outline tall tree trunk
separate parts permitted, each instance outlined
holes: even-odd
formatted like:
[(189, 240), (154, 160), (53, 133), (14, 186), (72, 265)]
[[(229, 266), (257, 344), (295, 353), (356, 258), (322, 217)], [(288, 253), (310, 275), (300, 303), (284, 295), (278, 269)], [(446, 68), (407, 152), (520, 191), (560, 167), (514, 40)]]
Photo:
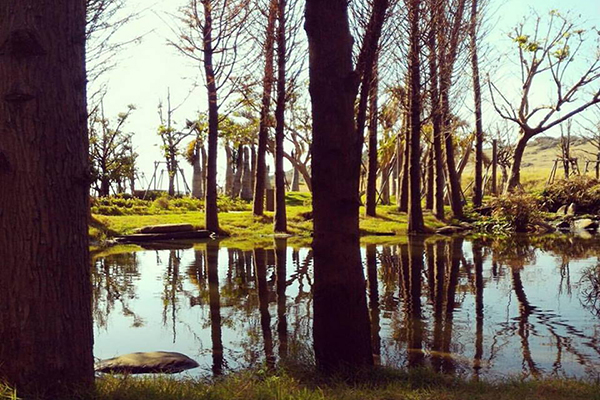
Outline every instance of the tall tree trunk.
[[(378, 164), (377, 137), (378, 101), (378, 83), (376, 67), (377, 56), (373, 67), (374, 71), (371, 85), (369, 111), (370, 115), (369, 119), (368, 140), (368, 169), (366, 195), (366, 215), (376, 217), (377, 192), (376, 187)], [(382, 174), (382, 183), (384, 178)]]
[(219, 117), (218, 114), (218, 104), (216, 79), (213, 64), (212, 22), (212, 7), (210, 2), (203, 2), (204, 12), (203, 38), (204, 54), (203, 60), (205, 73), (208, 99), (208, 153), (205, 210), (205, 227), (208, 231), (215, 232), (220, 232), (218, 218), (217, 195), (217, 165)]
[(229, 144), (226, 143), (224, 146), (226, 157), (226, 165), (225, 188), (225, 193), (229, 196), (233, 196), (233, 186), (234, 178), (233, 163), (233, 159), (232, 150)]
[(359, 246), (359, 185), (362, 139), (357, 133), (354, 117), (354, 107), (358, 84), (352, 64), (352, 51), (353, 39), (350, 33), (346, 0), (306, 0), (305, 28), (309, 41), (309, 69), (313, 124), (312, 170), (313, 174), (314, 268), (314, 318), (313, 329), (315, 354), (318, 366), (325, 371), (332, 371), (345, 366), (358, 367), (373, 365), (368, 312), (365, 292), (366, 288)]
[(381, 193), (381, 204), (384, 205), (390, 205), (390, 195), (389, 172), (389, 166), (388, 166), (384, 168), (383, 168), (381, 172), (380, 195)]
[(0, 378), (18, 390), (20, 398), (37, 395), (46, 399), (67, 398), (72, 389), (90, 390), (94, 380), (92, 349), (93, 337), (91, 305), (92, 301), (88, 246), (89, 187), (88, 139), (86, 123), (85, 26), (86, 17), (85, 2), (59, 0), (49, 3), (32, 0), (5, 0), (0, 3), (0, 144), (0, 257), (2, 264), (0, 271)]
[(237, 150), (236, 164), (234, 177), (233, 184), (233, 190), (232, 197), (239, 197), (241, 189), (242, 183), (242, 175), (244, 162), (243, 151), (244, 153), (244, 148), (242, 144), (239, 144)]
[(242, 186), (240, 196), (241, 199), (247, 201), (252, 201), (252, 170), (250, 169), (249, 152), (247, 147), (244, 147), (243, 154), (243, 159), (244, 157), (243, 163), (242, 182)]
[(258, 140), (258, 144), (254, 188), (254, 192), (253, 215), (263, 215), (264, 211), (265, 179), (266, 164), (265, 160), (267, 147), (271, 100), (274, 77), (274, 54), (275, 28), (277, 17), (278, 0), (270, 0), (270, 4), (266, 30), (264, 47), (265, 59), (263, 82), (263, 89)]
[(471, 56), (471, 60), (473, 75), (474, 103), (475, 109), (476, 129), (475, 136), (476, 134), (475, 146), (476, 150), (475, 159), (475, 176), (473, 198), (473, 204), (476, 208), (481, 206), (483, 197), (483, 129), (482, 125), (481, 92), (478, 61), (477, 46), (478, 3), (478, 0), (472, 0), (471, 7), (470, 36)]
[(437, 25), (439, 20), (438, 15), (439, 10), (435, 7), (431, 7), (431, 15), (430, 32), (428, 42), (429, 51), (430, 83), (430, 98), (432, 106), (433, 147), (434, 157), (435, 177), (434, 202), (433, 213), (438, 219), (443, 220), (445, 216), (444, 203), (444, 191), (445, 187), (444, 166), (442, 131), (442, 117), (439, 107), (440, 102), (439, 89), (438, 59), (437, 44)]
[(249, 170), (251, 173), (250, 177), (251, 189), (250, 188), (251, 197), (250, 199), (251, 201), (254, 195), (254, 191), (256, 175), (256, 171), (257, 157), (256, 148), (254, 144), (253, 143), (250, 147), (249, 167), (251, 168)]
[(409, 18), (410, 30), (409, 71), (410, 85), (409, 89), (410, 103), (409, 114), (410, 112), (410, 136), (409, 140), (410, 148), (409, 156), (410, 160), (409, 167), (409, 190), (408, 213), (408, 233), (419, 233), (424, 231), (424, 223), (421, 204), (421, 168), (420, 164), (421, 152), (420, 138), (421, 134), (421, 89), (420, 66), (420, 32), (419, 25), (421, 0), (411, 0), (409, 12)]
[(403, 163), (401, 176), (399, 188), (398, 206), (398, 210), (402, 212), (408, 212), (409, 173), (409, 166), (410, 162), (409, 153), (410, 149), (409, 138), (409, 133), (407, 124), (408, 120), (406, 114), (404, 117), (404, 125), (405, 137), (403, 149)]
[(285, 198), (284, 139), (284, 126), (286, 95), (286, 0), (278, 0), (278, 27), (277, 46), (278, 66), (277, 89), (277, 101), (275, 113), (276, 122), (275, 141), (275, 205), (274, 228), (274, 232), (287, 232), (287, 222)]
[(176, 154), (172, 153), (171, 153), (169, 159), (170, 157), (170, 161), (167, 165), (168, 179), (168, 195), (171, 196), (175, 196), (175, 180), (177, 172), (177, 165), (175, 160)]

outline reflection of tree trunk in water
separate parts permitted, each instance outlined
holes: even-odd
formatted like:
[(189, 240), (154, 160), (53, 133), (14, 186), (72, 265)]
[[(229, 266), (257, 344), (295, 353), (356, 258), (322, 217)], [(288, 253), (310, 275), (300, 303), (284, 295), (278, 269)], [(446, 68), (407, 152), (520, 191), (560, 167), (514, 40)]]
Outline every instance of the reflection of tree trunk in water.
[(462, 252), (463, 238), (456, 238), (451, 241), (448, 264), (450, 267), (448, 278), (448, 283), (446, 295), (446, 303), (442, 350), (446, 355), (443, 365), (443, 372), (448, 373), (454, 372), (456, 368), (454, 361), (451, 355), (451, 344), (453, 328), (453, 314), (455, 306), (455, 295), (458, 282), (460, 265), (460, 261), (463, 257)]
[(380, 365), (381, 361), (381, 341), (379, 331), (380, 333), (380, 313), (378, 288), (377, 265), (376, 246), (372, 244), (367, 244), (366, 249), (366, 256), (368, 280), (369, 305), (371, 324), (371, 339), (375, 365)]
[(429, 290), (429, 298), (432, 304), (434, 303), (435, 299), (435, 293), (434, 289), (435, 285), (435, 271), (434, 248), (434, 243), (428, 242), (426, 245), (425, 252), (427, 264), (427, 283)]
[(254, 280), (254, 275), (253, 270), (254, 272), (253, 263), (253, 258), (252, 251), (244, 251), (243, 254), (243, 260), (245, 267), (245, 276), (246, 282), (250, 282)]
[(534, 312), (535, 307), (530, 305), (527, 299), (520, 275), (520, 271), (514, 268), (511, 273), (512, 277), (513, 287), (519, 303), (519, 322), (518, 335), (520, 336), (521, 340), (523, 359), (527, 365), (531, 374), (535, 377), (539, 376), (539, 370), (532, 358), (529, 343), (529, 331), (530, 325), (528, 321), (529, 316)]
[(276, 266), (277, 286), (277, 313), (278, 319), (277, 328), (279, 343), (279, 356), (280, 360), (284, 360), (287, 358), (288, 346), (288, 338), (286, 312), (286, 308), (287, 300), (286, 296), (287, 280), (286, 266), (287, 260), (287, 239), (275, 239), (275, 254), (276, 258), (275, 262)]
[(176, 343), (176, 326), (177, 318), (176, 314), (177, 310), (177, 295), (179, 283), (179, 276), (180, 258), (178, 257), (177, 250), (170, 250), (169, 255), (167, 272), (168, 282), (168, 286), (165, 288), (166, 296), (163, 313), (163, 323), (166, 324), (167, 309), (169, 304), (171, 305), (171, 319), (173, 338), (173, 343)]
[(421, 276), (423, 268), (423, 259), (424, 243), (422, 237), (409, 236), (408, 243), (409, 285), (410, 290), (408, 291), (409, 297), (406, 302), (407, 306), (408, 330), (408, 345), (409, 349), (408, 358), (408, 363), (409, 367), (414, 367), (421, 366), (424, 360), (423, 347), (423, 324), (421, 312)]
[(432, 350), (432, 366), (435, 371), (440, 372), (443, 360), (442, 353), (443, 310), (444, 300), (443, 296), (445, 284), (445, 267), (446, 263), (445, 244), (445, 240), (439, 240), (435, 242), (433, 249), (434, 269), (434, 285), (429, 289), (432, 290), (434, 323)]
[(265, 357), (268, 368), (273, 368), (274, 366), (273, 342), (271, 328), (271, 319), (268, 308), (269, 306), (269, 294), (266, 276), (266, 255), (264, 249), (254, 249), (254, 255), (255, 275), (259, 301), (259, 308), (261, 324), (261, 329), (263, 334)]
[(483, 356), (483, 332), (484, 316), (483, 309), (484, 311), (483, 296), (484, 289), (483, 274), (483, 262), (482, 249), (479, 241), (475, 240), (472, 244), (473, 260), (475, 267), (475, 278), (476, 294), (475, 298), (476, 318), (476, 333), (475, 348), (474, 367), (475, 375), (478, 379), (481, 366), (481, 360)]
[(218, 265), (218, 260), (219, 246), (218, 242), (214, 243), (209, 241), (207, 244), (207, 258), (208, 274), (209, 296), (211, 331), (212, 346), (213, 354), (212, 353), (213, 363), (212, 370), (214, 375), (221, 375), (223, 371), (223, 350), (221, 324), (220, 303)]

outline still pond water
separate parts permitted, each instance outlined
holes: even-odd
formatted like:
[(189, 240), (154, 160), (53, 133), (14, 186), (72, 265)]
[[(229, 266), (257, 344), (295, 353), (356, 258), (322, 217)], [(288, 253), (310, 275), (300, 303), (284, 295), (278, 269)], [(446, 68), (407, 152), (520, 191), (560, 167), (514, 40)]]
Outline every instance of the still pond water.
[[(408, 244), (362, 247), (374, 354), (380, 364), (396, 367), (426, 366), (444, 372), (495, 379), (507, 376), (564, 376), (597, 379), (600, 375), (600, 243), (596, 239), (519, 237), (496, 242), (456, 238), (411, 240), (423, 257), (422, 266), (409, 265)], [(178, 248), (144, 250), (97, 257), (93, 265), (95, 337), (95, 357), (103, 359), (130, 352), (160, 350), (181, 352), (195, 359), (201, 367), (184, 373), (201, 377), (269, 363), (276, 364), (286, 357), (310, 362), (312, 358), (312, 303), (311, 299), (313, 255), (310, 248), (291, 248), (280, 242), (278, 256), (273, 249), (256, 249), (249, 251), (220, 247), (217, 243), (183, 244)]]

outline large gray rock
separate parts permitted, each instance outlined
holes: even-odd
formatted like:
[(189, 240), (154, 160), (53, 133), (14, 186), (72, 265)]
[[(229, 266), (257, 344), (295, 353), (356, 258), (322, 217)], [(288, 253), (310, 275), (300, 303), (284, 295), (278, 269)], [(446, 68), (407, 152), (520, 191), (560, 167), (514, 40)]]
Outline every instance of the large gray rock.
[(140, 352), (128, 354), (105, 360), (99, 361), (95, 366), (96, 372), (127, 374), (154, 373), (176, 373), (195, 368), (199, 366), (197, 362), (183, 354), (175, 352), (168, 352), (159, 351), (155, 352)]
[(566, 212), (567, 217), (568, 216), (572, 216), (576, 215), (577, 208), (575, 203), (571, 203), (568, 208)]
[(580, 230), (595, 231), (597, 230), (599, 225), (598, 222), (593, 220), (589, 218), (585, 218), (583, 219), (579, 219), (575, 221), (574, 221), (573, 225), (575, 230)]

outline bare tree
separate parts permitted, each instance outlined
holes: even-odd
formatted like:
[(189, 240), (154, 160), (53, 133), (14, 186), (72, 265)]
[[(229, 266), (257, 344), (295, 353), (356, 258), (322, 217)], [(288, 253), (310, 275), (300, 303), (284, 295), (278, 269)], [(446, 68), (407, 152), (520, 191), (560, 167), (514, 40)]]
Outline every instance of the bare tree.
[[(534, 13), (515, 27), (510, 37), (516, 46), (520, 71), (520, 99), (515, 102), (490, 79), (488, 79), (493, 105), (501, 117), (516, 124), (520, 129), (509, 179), (504, 191), (512, 191), (520, 187), (520, 170), (524, 151), (530, 139), (564, 122), (595, 104), (600, 103), (600, 89), (596, 84), (600, 75), (600, 53), (598, 49), (599, 39), (596, 31), (585, 31), (567, 17), (555, 11), (551, 11), (546, 19)], [(555, 90), (548, 101), (535, 106), (532, 92), (537, 88), (536, 84), (547, 85), (549, 82)], [(584, 68), (578, 67), (582, 62), (573, 63), (575, 59), (587, 61)], [(589, 40), (594, 41), (596, 48), (588, 49)], [(596, 38), (589, 38), (590, 33)], [(582, 93), (588, 88), (589, 93)]]
[(212, 0), (190, 0), (187, 6), (181, 9), (181, 25), (179, 33), (179, 40), (170, 42), (181, 52), (203, 66), (208, 102), (208, 136), (207, 174), (205, 212), (205, 228), (214, 232), (219, 232), (217, 200), (217, 156), (219, 125), (219, 106), (227, 101), (235, 86), (235, 81), (241, 78), (233, 76), (243, 44), (242, 28), (250, 11), (250, 0), (237, 0), (224, 2)]

